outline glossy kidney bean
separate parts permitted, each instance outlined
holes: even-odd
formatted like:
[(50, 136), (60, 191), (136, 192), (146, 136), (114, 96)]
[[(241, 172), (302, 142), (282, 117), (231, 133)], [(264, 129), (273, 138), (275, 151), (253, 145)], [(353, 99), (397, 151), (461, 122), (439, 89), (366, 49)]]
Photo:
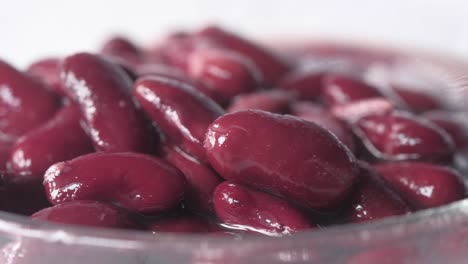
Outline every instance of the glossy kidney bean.
[(296, 93), (301, 100), (308, 100), (317, 101), (322, 94), (322, 84), (325, 73), (321, 72), (311, 71), (307, 71), (295, 70), (285, 75), (277, 85), (281, 89), (283, 89), (291, 92)]
[(269, 90), (265, 91), (255, 92), (254, 93), (239, 95), (234, 98), (233, 99), (227, 110), (229, 113), (238, 111), (254, 109), (259, 110), (275, 113), (288, 113), (289, 111), (290, 104), (294, 101), (295, 97), (293, 94), (283, 91), (277, 90)]
[(280, 235), (287, 235), (305, 229), (312, 228), (314, 225), (307, 217), (304, 213), (287, 202), (274, 196), (247, 188), (235, 183), (229, 181), (220, 184), (215, 190), (213, 194), (213, 203), (216, 214), (221, 220), (224, 226), (228, 228), (248, 230), (252, 232), (275, 236)]
[(454, 153), (454, 145), (452, 140), (448, 134), (427, 120), (407, 113), (400, 112), (396, 112), (386, 115), (367, 115), (354, 124), (354, 132), (360, 137), (366, 147), (375, 157), (385, 160), (414, 160), (435, 161), (439, 162), (444, 161), (450, 161)]
[(429, 94), (411, 88), (398, 86), (394, 86), (393, 89), (397, 95), (407, 106), (412, 111), (418, 113), (424, 112), (432, 110), (442, 109), (443, 108), (442, 104)]
[(248, 110), (224, 115), (213, 122), (208, 129), (204, 145), (206, 149), (208, 158), (212, 166), (223, 178), (279, 194), (305, 207), (322, 209), (335, 206), (345, 198), (349, 192), (356, 176), (355, 158), (352, 154), (334, 135), (317, 125), (296, 117), (279, 115), (262, 111)]
[(81, 114), (79, 109), (74, 105), (68, 105), (58, 111), (55, 116), (38, 128), (29, 132), (18, 139), (12, 148), (7, 165), (9, 171), (13, 172), (14, 176), (11, 180), (15, 182), (22, 182), (41, 181), (44, 173), (51, 165), (60, 161), (68, 160), (87, 153), (93, 152), (93, 146), (91, 141), (83, 130), (80, 125)]
[(347, 103), (364, 99), (384, 97), (382, 93), (376, 88), (364, 82), (349, 76), (334, 74), (329, 74), (324, 77), (323, 82), (323, 87), (322, 89), (323, 97), (326, 103), (331, 106), (336, 105), (346, 104)]
[(354, 153), (356, 149), (355, 140), (351, 128), (345, 123), (334, 116), (322, 107), (313, 104), (309, 105), (307, 101), (304, 103), (297, 103), (291, 106), (291, 113), (305, 120), (313, 122), (318, 125), (328, 130), (332, 133), (345, 145)]
[(44, 58), (33, 63), (27, 68), (26, 72), (34, 77), (38, 78), (46, 84), (48, 84), (45, 86), (60, 95), (66, 95), (66, 94), (61, 84), (60, 77), (60, 67), (61, 59), (57, 58)]
[(215, 188), (222, 180), (210, 166), (201, 162), (183, 151), (183, 150), (176, 146), (165, 146), (164, 150), (165, 156), (164, 154), (165, 159), (180, 170), (184, 175), (187, 182), (187, 191), (185, 197), (185, 203), (188, 209), (198, 213), (207, 214), (212, 213), (212, 193)]
[(380, 219), (382, 218), (410, 213), (412, 210), (408, 204), (396, 192), (389, 188), (385, 182), (380, 177), (373, 168), (368, 165), (363, 166), (361, 165), (359, 182), (357, 184), (351, 198), (351, 202), (349, 206), (345, 211), (346, 219), (351, 222), (361, 222)]
[(152, 222), (146, 228), (155, 234), (170, 232), (173, 233), (203, 233), (216, 232), (222, 230), (213, 223), (206, 219), (198, 216), (186, 215), (181, 215), (183, 216), (178, 216), (160, 219)]
[(61, 75), (63, 85), (67, 88), (72, 100), (78, 104), (84, 117), (87, 131), (93, 141), (95, 148), (100, 151), (112, 152), (129, 151), (144, 152), (153, 147), (148, 145), (151, 140), (149, 125), (133, 101), (130, 95), (132, 83), (129, 77), (119, 67), (96, 55), (85, 53), (79, 53), (66, 58), (62, 66)]
[(389, 163), (384, 163), (373, 165), (378, 172), (393, 189), (397, 191), (400, 195), (414, 207), (418, 209), (423, 209), (435, 207), (447, 204), (462, 199), (466, 196), (466, 191), (460, 175), (455, 171), (451, 169), (437, 165), (419, 162), (393, 162)]
[(107, 203), (96, 201), (77, 200), (79, 201), (72, 201), (60, 204), (40, 210), (32, 215), (31, 218), (35, 220), (41, 220), (55, 222), (65, 224), (110, 228), (135, 228), (137, 225), (131, 215), (123, 209)]
[(203, 148), (203, 141), (205, 136), (205, 132), (209, 124), (224, 112), (222, 108), (212, 100), (199, 92), (190, 84), (179, 79), (160, 75), (152, 75), (140, 79), (135, 83), (133, 92), (135, 97), (153, 120), (161, 129), (168, 141), (181, 146), (181, 148), (190, 154), (203, 161), (205, 160), (205, 152)]
[(202, 82), (211, 87), (222, 97), (222, 104), (225, 105), (233, 97), (239, 94), (252, 92), (256, 88), (262, 83), (262, 76), (256, 65), (252, 63), (249, 59), (237, 53), (226, 50), (209, 48), (205, 49), (199, 49), (191, 53), (188, 59), (188, 72), (191, 77)]
[(118, 58), (132, 65), (137, 65), (143, 63), (144, 59), (144, 52), (134, 43), (133, 43), (127, 38), (123, 36), (114, 36), (106, 41), (102, 46), (100, 50), (100, 53), (107, 56), (114, 57)]
[(44, 175), (44, 184), (48, 198), (54, 204), (77, 200), (91, 200), (106, 201), (119, 204), (131, 211), (146, 213), (166, 211), (175, 207), (181, 203), (185, 192), (185, 180), (182, 174), (170, 164), (158, 158), (142, 154), (127, 152), (125, 153), (94, 153), (81, 156), (72, 160), (58, 163), (51, 166)]
[(263, 77), (267, 84), (275, 84), (284, 74), (290, 70), (288, 63), (277, 55), (263, 47), (257, 45), (250, 41), (232, 33), (213, 26), (209, 26), (195, 33), (195, 37), (209, 40), (223, 47), (240, 53), (253, 61), (262, 73)]
[(457, 115), (453, 112), (445, 111), (441, 110), (425, 112), (422, 116), (427, 119), (441, 128), (450, 135), (454, 142), (457, 149), (462, 149), (468, 146), (468, 123), (464, 122), (464, 113), (460, 113)]
[(340, 105), (336, 105), (330, 108), (330, 112), (338, 118), (345, 121), (349, 123), (353, 123), (362, 118), (368, 115), (386, 115), (391, 113), (394, 109), (394, 105), (389, 101), (385, 99), (381, 98), (373, 98), (371, 99), (365, 99)]
[(61, 105), (58, 99), (52, 92), (48, 91), (43, 84), (29, 76), (18, 71), (6, 63), (0, 60), (0, 134), (13, 137), (19, 136), (40, 125), (49, 119)]

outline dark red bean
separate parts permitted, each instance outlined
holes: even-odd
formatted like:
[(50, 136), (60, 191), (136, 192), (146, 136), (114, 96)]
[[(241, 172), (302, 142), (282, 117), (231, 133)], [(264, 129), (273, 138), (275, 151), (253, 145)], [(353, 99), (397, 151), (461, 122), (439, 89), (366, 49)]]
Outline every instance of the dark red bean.
[(26, 72), (34, 77), (38, 78), (46, 84), (48, 89), (49, 88), (53, 91), (61, 95), (65, 95), (64, 89), (61, 85), (60, 76), (60, 67), (61, 59), (55, 58), (46, 58), (37, 61), (31, 64), (28, 68)]
[(395, 192), (386, 185), (386, 184), (373, 169), (367, 166), (361, 167), (360, 179), (352, 195), (350, 207), (346, 211), (346, 220), (353, 222), (361, 222), (380, 219), (382, 218), (406, 214), (412, 211), (406, 202)]
[(54, 204), (77, 200), (91, 200), (106, 201), (118, 204), (130, 210), (145, 213), (166, 211), (179, 205), (182, 201), (185, 190), (185, 179), (179, 171), (168, 163), (160, 159), (142, 154), (126, 152), (128, 153), (94, 153), (81, 156), (72, 160), (55, 164), (48, 169), (44, 176), (44, 184), (49, 200)]
[(296, 70), (285, 75), (281, 80), (278, 85), (279, 88), (292, 92), (296, 93), (301, 100), (311, 100), (315, 101), (318, 100), (322, 93), (322, 83), (325, 73), (321, 72), (316, 72)]
[(319, 106), (314, 105), (310, 105), (306, 106), (307, 102), (305, 103), (298, 103), (292, 106), (291, 109), (291, 113), (305, 120), (313, 122), (318, 125), (328, 130), (332, 133), (345, 145), (354, 153), (356, 149), (356, 147), (353, 135), (351, 128), (347, 126), (347, 124), (337, 118), (323, 108)]
[(130, 95), (132, 83), (129, 77), (117, 66), (98, 56), (86, 53), (79, 53), (66, 58), (63, 64), (61, 73), (62, 81), (74, 101), (79, 104), (82, 113), (86, 121), (87, 131), (93, 141), (94, 145), (97, 150), (110, 152), (129, 151), (143, 152), (154, 146), (148, 146), (151, 139), (149, 133), (148, 125), (144, 117), (137, 108)]
[(317, 208), (329, 208), (335, 206), (344, 199), (349, 192), (356, 175), (355, 159), (351, 152), (329, 132), (315, 124), (293, 116), (284, 116), (261, 111), (249, 110), (224, 115), (212, 123), (208, 129), (204, 145), (206, 149), (208, 158), (212, 166), (223, 178), (241, 183), (282, 195), (288, 199), (306, 207)]
[(314, 226), (305, 214), (287, 202), (281, 199), (268, 194), (253, 190), (231, 182), (225, 182), (217, 186), (213, 195), (214, 209), (218, 217), (224, 222), (222, 225), (228, 228), (249, 230), (248, 231), (270, 235), (285, 235), (305, 229), (311, 228)]
[(322, 91), (324, 99), (327, 104), (331, 106), (336, 105), (340, 105), (360, 100), (365, 99), (380, 97), (384, 97), (382, 93), (376, 88), (362, 81), (343, 75), (333, 74), (329, 74), (324, 77), (323, 82), (323, 86)]
[(428, 111), (433, 110), (441, 109), (443, 108), (442, 104), (429, 94), (413, 89), (405, 87), (394, 86), (393, 89), (399, 97), (413, 112), (419, 113)]
[(143, 62), (144, 58), (144, 54), (142, 50), (138, 46), (131, 42), (128, 38), (121, 36), (114, 36), (106, 41), (101, 48), (101, 54), (108, 56), (119, 58), (132, 65), (137, 65)]
[(239, 94), (252, 92), (256, 88), (262, 83), (262, 76), (256, 65), (248, 59), (240, 54), (226, 50), (212, 49), (199, 49), (191, 53), (188, 59), (188, 71), (191, 77), (202, 82), (211, 87), (223, 98), (223, 104), (229, 102), (231, 98)]
[(212, 193), (215, 188), (222, 180), (210, 166), (202, 163), (195, 158), (184, 152), (183, 150), (176, 146), (166, 146), (164, 150), (165, 154), (165, 159), (180, 170), (185, 176), (187, 183), (187, 190), (185, 203), (188, 209), (200, 213), (210, 213), (212, 210)]
[(93, 146), (91, 141), (83, 130), (80, 125), (81, 114), (79, 109), (74, 105), (69, 105), (58, 111), (55, 116), (38, 128), (24, 135), (18, 139), (12, 148), (9, 156), (8, 167), (9, 171), (13, 172), (14, 178), (9, 180), (16, 182), (22, 182), (41, 181), (44, 173), (51, 165), (58, 162), (68, 160), (87, 153), (93, 152)]
[(365, 99), (340, 105), (336, 105), (330, 108), (331, 113), (336, 116), (336, 117), (349, 123), (353, 123), (365, 116), (370, 115), (386, 115), (391, 113), (394, 109), (394, 105), (389, 101), (385, 99), (381, 98), (373, 98), (371, 99)]
[(160, 75), (152, 75), (138, 80), (135, 84), (133, 92), (136, 98), (152, 119), (161, 129), (168, 141), (181, 146), (187, 152), (203, 161), (205, 160), (205, 152), (203, 148), (203, 142), (206, 130), (210, 123), (224, 112), (222, 108), (209, 98), (199, 92), (192, 86), (182, 80)]
[(240, 53), (253, 61), (257, 65), (263, 76), (267, 84), (275, 84), (291, 67), (281, 58), (277, 55), (263, 47), (261, 47), (239, 36), (216, 27), (211, 26), (203, 29), (196, 33), (195, 34), (196, 37), (207, 39), (223, 47)]
[(435, 207), (447, 204), (464, 198), (466, 191), (460, 175), (452, 169), (436, 165), (419, 162), (396, 162), (394, 163), (381, 163), (374, 166), (387, 183), (394, 189), (407, 201), (414, 207), (418, 209), (423, 209)]
[(266, 111), (274, 113), (288, 113), (289, 111), (290, 104), (295, 100), (295, 96), (292, 94), (284, 91), (276, 90), (270, 90), (266, 91), (263, 91), (247, 94), (236, 96), (232, 101), (230, 105), (227, 110), (227, 112), (233, 112), (253, 109)]
[(147, 229), (151, 231), (155, 234), (167, 232), (176, 233), (203, 233), (216, 232), (221, 230), (217, 226), (206, 219), (200, 217), (194, 216), (189, 216), (185, 215), (183, 216), (179, 216), (161, 219), (153, 222), (148, 225)]
[(43, 209), (35, 213), (31, 217), (35, 220), (40, 220), (76, 225), (110, 228), (133, 228), (137, 226), (129, 213), (121, 208), (106, 203), (95, 201), (72, 201), (70, 202), (64, 203)]
[(11, 66), (0, 60), (0, 134), (2, 134), (13, 137), (19, 136), (40, 125), (52, 117), (60, 105), (58, 98), (52, 92), (48, 91), (43, 84), (24, 74), (18, 71)]
[(454, 142), (457, 149), (462, 149), (468, 145), (468, 123), (464, 122), (463, 117), (464, 113), (460, 113), (458, 117), (454, 112), (440, 110), (436, 111), (425, 112), (422, 116), (427, 119), (441, 128), (450, 135)]
[(449, 135), (426, 119), (416, 117), (408, 113), (398, 112), (386, 115), (368, 115), (360, 119), (355, 125), (354, 130), (361, 139), (366, 147), (375, 157), (385, 160), (406, 160), (443, 161), (450, 161), (454, 153), (454, 145), (452, 140)]

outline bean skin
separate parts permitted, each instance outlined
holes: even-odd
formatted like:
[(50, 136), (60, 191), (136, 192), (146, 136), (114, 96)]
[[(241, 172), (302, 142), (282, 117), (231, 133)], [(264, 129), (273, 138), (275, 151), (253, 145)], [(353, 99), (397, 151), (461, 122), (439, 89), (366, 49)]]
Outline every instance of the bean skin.
[(317, 101), (322, 94), (322, 84), (325, 73), (321, 72), (316, 72), (304, 71), (296, 70), (289, 73), (283, 77), (278, 85), (279, 88), (287, 91), (296, 93), (301, 100), (310, 100)]
[(61, 71), (61, 77), (63, 85), (65, 86), (73, 101), (79, 105), (84, 118), (88, 133), (93, 141), (96, 150), (110, 152), (120, 152), (127, 151), (144, 152), (148, 150), (151, 135), (149, 135), (149, 126), (145, 119), (131, 98), (130, 94), (132, 83), (129, 77), (121, 68), (98, 56), (87, 53), (79, 53), (68, 57), (64, 60)]
[(46, 84), (48, 88), (60, 95), (66, 95), (66, 94), (61, 84), (60, 77), (60, 67), (61, 59), (57, 58), (46, 58), (37, 61), (33, 63), (27, 68), (26, 72), (32, 76), (38, 78)]
[(70, 202), (64, 203), (43, 209), (33, 214), (31, 218), (35, 220), (39, 220), (55, 222), (65, 224), (99, 227), (104, 228), (135, 228), (136, 226), (130, 214), (123, 209), (106, 203), (95, 201), (72, 201)]
[(106, 41), (101, 48), (100, 53), (111, 57), (115, 57), (120, 59), (131, 65), (136, 65), (141, 64), (144, 60), (144, 55), (143, 51), (128, 39), (122, 36), (114, 36)]
[(277, 90), (269, 90), (265, 91), (261, 91), (248, 94), (242, 94), (235, 97), (232, 101), (227, 110), (228, 113), (245, 110), (253, 109), (266, 111), (274, 113), (288, 113), (290, 109), (290, 104), (294, 101), (295, 97), (294, 95), (285, 91)]
[(93, 144), (80, 125), (81, 114), (78, 108), (74, 105), (68, 105), (58, 111), (56, 115), (47, 122), (38, 128), (20, 137), (12, 147), (8, 162), (8, 170), (14, 174), (13, 182), (28, 182), (41, 181), (44, 173), (49, 167), (55, 163), (71, 159), (87, 153), (93, 152)]
[(393, 86), (392, 88), (399, 97), (412, 111), (416, 113), (420, 113), (432, 110), (444, 109), (443, 108), (442, 104), (429, 94), (427, 94), (421, 91), (416, 90), (412, 88), (397, 86)]
[(323, 82), (323, 86), (322, 91), (325, 102), (330, 106), (337, 105), (345, 104), (350, 102), (357, 101), (363, 99), (373, 98), (384, 97), (382, 93), (376, 88), (357, 79), (352, 78), (344, 75), (333, 74), (329, 74), (324, 77)]
[(204, 145), (206, 149), (208, 159), (213, 167), (223, 178), (278, 194), (305, 207), (318, 209), (334, 207), (346, 197), (350, 190), (356, 176), (355, 157), (336, 137), (326, 130), (315, 124), (293, 116), (284, 116), (256, 110), (248, 110), (224, 115), (213, 122), (208, 129)]
[(158, 158), (138, 153), (124, 152), (126, 153), (94, 153), (81, 156), (72, 160), (58, 163), (51, 166), (44, 175), (44, 184), (49, 201), (54, 204), (77, 200), (90, 200), (105, 201), (119, 204), (129, 210), (144, 213), (150, 213), (166, 211), (177, 206), (182, 202), (185, 191), (185, 180), (182, 174), (175, 168), (166, 162)]
[(242, 229), (257, 233), (275, 236), (282, 235), (287, 235), (305, 229), (310, 229), (315, 225), (299, 210), (285, 201), (272, 195), (253, 190), (228, 181), (218, 185), (213, 194), (214, 208), (217, 216), (224, 222), (224, 226), (228, 228), (231, 227), (235, 229)]
[(450, 135), (454, 142), (457, 150), (465, 148), (468, 144), (468, 124), (464, 122), (463, 117), (464, 113), (460, 113), (459, 117), (454, 114), (454, 112), (445, 111), (441, 110), (437, 110), (424, 113), (422, 116), (427, 119), (441, 128)]
[(141, 105), (152, 119), (161, 129), (168, 142), (181, 146), (182, 149), (202, 161), (206, 160), (203, 145), (206, 130), (209, 124), (224, 112), (222, 108), (211, 99), (196, 91), (194, 87), (180, 79), (159, 75), (152, 75), (138, 80), (134, 86), (134, 95)]
[(455, 171), (451, 169), (437, 165), (420, 162), (390, 162), (378, 164), (374, 166), (378, 172), (392, 188), (398, 192), (401, 196), (413, 206), (418, 209), (425, 209), (444, 205), (464, 198), (466, 191), (460, 175)]
[(21, 73), (5, 62), (0, 60), (0, 134), (12, 137), (17, 137), (37, 127), (52, 117), (60, 105), (59, 98), (51, 92), (40, 82), (25, 74)]
[(369, 99), (365, 99), (331, 107), (330, 111), (333, 115), (342, 120), (349, 123), (353, 123), (362, 118), (368, 115), (384, 115), (392, 113), (394, 109), (394, 105), (386, 99), (382, 98), (373, 98)]

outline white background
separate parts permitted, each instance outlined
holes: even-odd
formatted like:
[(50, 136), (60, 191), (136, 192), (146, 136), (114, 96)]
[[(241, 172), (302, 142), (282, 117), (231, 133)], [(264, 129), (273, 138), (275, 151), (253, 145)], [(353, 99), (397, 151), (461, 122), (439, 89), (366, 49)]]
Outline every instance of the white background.
[(286, 1), (250, 0), (223, 1), (209, 0), (183, 1), (176, 0), (154, 1), (118, 1), (80, 0), (76, 1), (56, 0), (0, 0), (0, 57), (20, 66), (24, 66), (33, 59), (46, 55), (61, 55), (80, 50), (90, 50), (99, 46), (106, 36), (119, 32), (127, 34), (143, 43), (149, 43), (168, 30), (181, 26), (191, 28), (211, 22), (216, 22), (247, 34), (255, 39), (282, 35), (299, 37), (304, 36), (326, 36), (383, 42), (446, 52), (468, 57), (468, 0), (391, 0), (387, 1), (367, 0), (342, 1), (334, 0), (290, 0)]

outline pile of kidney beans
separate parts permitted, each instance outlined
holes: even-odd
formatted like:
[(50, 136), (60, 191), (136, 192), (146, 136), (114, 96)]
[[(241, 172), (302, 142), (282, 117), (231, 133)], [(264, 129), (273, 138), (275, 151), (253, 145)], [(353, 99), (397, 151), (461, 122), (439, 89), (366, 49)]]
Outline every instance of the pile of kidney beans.
[(275, 236), (287, 235), (298, 231), (345, 223), (354, 223), (406, 214), (447, 204), (464, 198), (466, 194), (461, 169), (454, 165), (454, 157), (468, 155), (468, 131), (464, 121), (435, 97), (421, 91), (394, 85), (390, 90), (367, 83), (358, 69), (337, 72), (332, 68), (307, 69), (299, 64), (300, 58), (279, 50), (274, 52), (230, 32), (211, 26), (195, 32), (179, 32), (169, 35), (155, 46), (143, 48), (122, 37), (111, 38), (97, 53), (77, 53), (61, 58), (49, 58), (37, 61), (22, 72), (0, 60), (0, 163), (1, 169), (0, 210), (29, 215), (34, 219), (89, 226), (146, 230), (155, 234), (165, 232), (257, 233)]

